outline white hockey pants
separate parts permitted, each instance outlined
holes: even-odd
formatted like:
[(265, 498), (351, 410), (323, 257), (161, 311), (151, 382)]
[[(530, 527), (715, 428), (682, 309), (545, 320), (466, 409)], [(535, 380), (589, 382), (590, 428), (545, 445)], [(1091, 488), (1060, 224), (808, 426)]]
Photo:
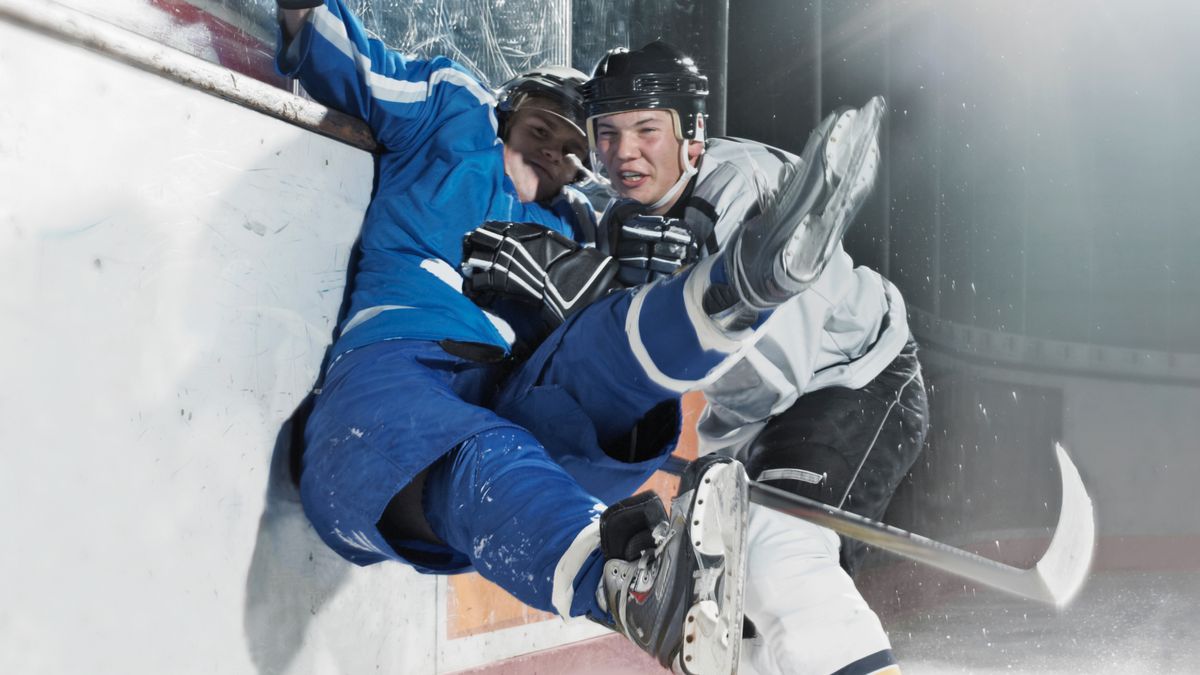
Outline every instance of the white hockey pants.
[[(758, 636), (744, 642), (739, 670), (741, 674), (827, 675), (890, 648), (890, 643), (879, 621), (839, 563), (839, 537), (829, 529), (752, 504), (748, 530), (748, 562), (745, 597), (745, 614), (756, 625)], [(873, 668), (863, 672), (881, 672)]]

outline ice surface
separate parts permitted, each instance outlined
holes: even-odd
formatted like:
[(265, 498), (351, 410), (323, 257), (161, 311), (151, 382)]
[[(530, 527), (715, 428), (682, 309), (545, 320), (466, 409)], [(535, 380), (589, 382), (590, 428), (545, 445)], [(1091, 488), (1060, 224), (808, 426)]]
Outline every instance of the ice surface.
[(1048, 675), (1084, 673), (1163, 674), (1196, 672), (1200, 657), (1200, 572), (1122, 572), (1105, 572), (1093, 576), (1073, 604), (1062, 611), (995, 593), (981, 591), (946, 601), (934, 609), (884, 620), (906, 675), (1021, 673)]

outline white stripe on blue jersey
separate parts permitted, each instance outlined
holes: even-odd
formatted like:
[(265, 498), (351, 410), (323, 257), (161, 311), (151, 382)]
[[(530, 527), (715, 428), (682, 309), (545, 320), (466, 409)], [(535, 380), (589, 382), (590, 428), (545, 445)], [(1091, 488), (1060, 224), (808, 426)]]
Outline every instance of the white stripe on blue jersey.
[(380, 145), (375, 195), (364, 219), (359, 249), (362, 255), (353, 279), (349, 280), (349, 303), (333, 357), (374, 342), (397, 339), (458, 340), (510, 348), (515, 335), (505, 321), (529, 323), (523, 314), (499, 317), (489, 316), (461, 293), (462, 239), (489, 219), (534, 223), (576, 239), (573, 210), (522, 203), (505, 173), (503, 148), (497, 137), (493, 98), (488, 88), (452, 60), (440, 56), (425, 60), (404, 55), (370, 36), (342, 0), (329, 0), (314, 11), (290, 44), (280, 45), (277, 57), (280, 71), (297, 78), (316, 101), (366, 120)]
[[(344, 24), (325, 7), (319, 7), (313, 13), (312, 21), (315, 29), (337, 49), (356, 63), (367, 82), (374, 98), (397, 103), (418, 103), (426, 100), (432, 87), (443, 82), (462, 87), (472, 94), (481, 105), (495, 106), (496, 101), (491, 92), (470, 76), (453, 68), (444, 68), (437, 70), (425, 81), (398, 80), (381, 75), (373, 70), (371, 59), (357, 49), (349, 37)], [(497, 127), (493, 114), (492, 119), (493, 130)], [(496, 143), (501, 143), (497, 137)]]

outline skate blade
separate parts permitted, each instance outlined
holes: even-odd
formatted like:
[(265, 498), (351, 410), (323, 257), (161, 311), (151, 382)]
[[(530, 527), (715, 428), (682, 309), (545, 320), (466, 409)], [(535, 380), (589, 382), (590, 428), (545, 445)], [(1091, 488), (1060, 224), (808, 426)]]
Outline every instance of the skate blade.
[(805, 287), (815, 282), (832, 256), (847, 227), (873, 189), (879, 162), (878, 136), (885, 110), (884, 98), (875, 95), (862, 109), (845, 111), (836, 121), (824, 150), (825, 181), (831, 183), (834, 164), (845, 164), (840, 170), (842, 177), (822, 208), (806, 215), (783, 252), (783, 264), (788, 276), (798, 285)]
[(746, 531), (749, 482), (743, 466), (738, 461), (715, 465), (705, 473), (696, 489), (689, 527), (693, 549), (701, 563), (711, 565), (698, 571), (695, 583), (699, 596), (686, 615), (683, 628), (683, 642), (678, 664), (682, 672), (692, 675), (728, 675), (737, 671), (742, 639), (744, 590), (746, 559)]

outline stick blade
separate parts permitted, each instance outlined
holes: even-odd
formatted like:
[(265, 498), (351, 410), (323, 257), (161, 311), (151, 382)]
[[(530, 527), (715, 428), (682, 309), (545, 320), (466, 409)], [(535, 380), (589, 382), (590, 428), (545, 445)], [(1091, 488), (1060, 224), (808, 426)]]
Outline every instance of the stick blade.
[(1061, 444), (1056, 443), (1055, 448), (1062, 481), (1062, 500), (1058, 522), (1048, 548), (1036, 567), (1038, 575), (1044, 584), (1050, 600), (1059, 608), (1066, 606), (1081, 590), (1090, 571), (1095, 549), (1095, 533), (1094, 506), (1077, 469)]

